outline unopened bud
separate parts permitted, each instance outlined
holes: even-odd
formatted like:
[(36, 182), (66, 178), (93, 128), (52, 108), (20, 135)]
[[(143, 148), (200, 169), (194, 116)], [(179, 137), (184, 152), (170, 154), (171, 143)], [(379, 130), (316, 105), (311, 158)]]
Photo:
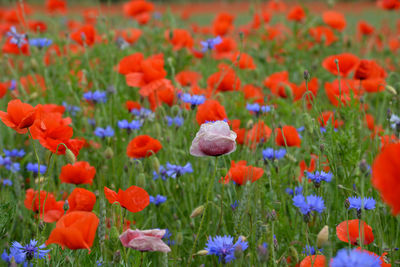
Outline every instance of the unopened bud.
[(387, 91), (388, 91), (393, 94), (396, 95), (397, 95), (397, 92), (395, 88), (390, 85), (386, 85), (386, 87)]
[(202, 205), (198, 207), (193, 210), (190, 216), (190, 218), (194, 218), (199, 216), (203, 214), (204, 208), (204, 206)]
[(144, 188), (146, 184), (146, 178), (144, 173), (140, 173), (137, 178), (136, 185), (139, 187)]
[(289, 248), (289, 253), (291, 257), (292, 260), (293, 258), (293, 262), (297, 262), (295, 263), (299, 262), (299, 256), (297, 251), (295, 247), (291, 246)]
[(178, 105), (173, 105), (171, 108), (171, 110), (172, 116), (176, 116), (179, 115), (180, 111), (180, 109)]
[(157, 157), (155, 156), (153, 157), (152, 158), (152, 165), (154, 170), (158, 175), (159, 173), (160, 167), (160, 163)]
[(318, 248), (322, 248), (325, 244), (326, 245), (329, 239), (329, 228), (326, 224), (318, 234), (317, 237), (317, 246)]
[(74, 154), (70, 149), (66, 148), (65, 156), (67, 160), (70, 164), (74, 164), (76, 162), (76, 158)]
[(106, 159), (110, 159), (113, 158), (114, 154), (114, 153), (111, 147), (107, 147), (104, 152), (103, 154)]
[(307, 82), (310, 78), (310, 74), (308, 70), (305, 70), (303, 74), (304, 80), (307, 80)]
[(268, 248), (267, 242), (263, 244), (258, 246), (257, 248), (257, 252), (260, 262), (267, 262), (268, 260), (269, 253)]
[(121, 259), (121, 255), (120, 250), (118, 250), (114, 253), (113, 258), (113, 262), (114, 264), (118, 264), (119, 263)]
[(118, 230), (116, 226), (112, 226), (110, 230), (110, 238), (113, 243), (114, 243), (118, 242), (119, 236)]
[(68, 200), (65, 200), (63, 207), (63, 208), (65, 212), (69, 209), (69, 205)]
[(203, 256), (208, 255), (208, 251), (206, 250), (202, 250), (198, 251), (195, 255), (196, 256)]
[(154, 123), (154, 130), (156, 135), (158, 139), (161, 139), (163, 135), (163, 132), (160, 124), (158, 123)]
[(176, 235), (176, 244), (178, 245), (182, 245), (183, 243), (183, 238), (184, 240), (183, 234), (182, 232), (178, 232)]

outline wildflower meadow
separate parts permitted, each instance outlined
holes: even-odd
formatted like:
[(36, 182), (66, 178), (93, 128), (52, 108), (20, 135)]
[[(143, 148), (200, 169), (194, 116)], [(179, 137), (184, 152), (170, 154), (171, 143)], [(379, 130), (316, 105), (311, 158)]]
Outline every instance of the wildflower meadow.
[(400, 0), (356, 1), (160, 1), (138, 0), (123, 1), (9, 0), (0, 5), (0, 266), (272, 266), (357, 267), (400, 266)]

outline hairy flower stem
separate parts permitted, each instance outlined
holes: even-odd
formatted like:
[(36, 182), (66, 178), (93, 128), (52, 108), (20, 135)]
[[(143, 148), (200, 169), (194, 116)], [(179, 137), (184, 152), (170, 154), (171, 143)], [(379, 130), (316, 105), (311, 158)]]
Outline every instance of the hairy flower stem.
[(191, 261), (196, 249), (196, 245), (202, 230), (205, 219), (207, 213), (209, 201), (213, 185), (214, 185), (215, 176), (217, 168), (217, 163), (218, 157), (215, 157), (214, 170), (213, 174), (211, 177), (211, 181), (209, 181), (207, 192), (206, 201), (204, 205), (204, 210), (202, 218), (196, 235), (195, 240), (193, 244), (187, 265), (189, 267), (191, 263)]
[[(41, 187), (40, 170), (40, 159), (38, 155), (36, 147), (35, 142), (31, 133), (30, 129), (28, 127), (28, 132), (30, 137), (32, 141), (34, 153), (37, 161), (38, 163), (38, 194), (39, 208), (39, 212), (38, 221), (36, 227), (36, 233), (39, 240), (39, 231), (40, 215), (41, 211), (40, 210), (40, 205), (41, 201), (40, 196)], [(44, 217), (44, 211), (45, 203), (43, 203), (43, 209), (42, 213)]]

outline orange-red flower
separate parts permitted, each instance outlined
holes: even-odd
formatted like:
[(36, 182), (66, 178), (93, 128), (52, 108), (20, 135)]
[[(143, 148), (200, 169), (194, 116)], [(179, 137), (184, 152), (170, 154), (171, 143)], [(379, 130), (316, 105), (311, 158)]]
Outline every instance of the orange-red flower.
[(141, 36), (142, 34), (142, 30), (134, 28), (128, 28), (130, 29), (121, 30), (116, 32), (116, 38), (123, 38), (126, 42), (130, 44), (134, 44)]
[(64, 249), (66, 247), (73, 250), (80, 249), (88, 249), (89, 253), (91, 247), (92, 247), (99, 221), (98, 217), (94, 213), (85, 211), (74, 211), (64, 215), (56, 224), (56, 227), (52, 231), (46, 243), (48, 245), (53, 243), (58, 244)]
[[(326, 58), (324, 60), (322, 64), (323, 67), (330, 72), (335, 75), (339, 75), (344, 77), (348, 76), (350, 72), (356, 68), (359, 62), (359, 58), (356, 56), (350, 53), (342, 53), (344, 54), (333, 55)], [(339, 72), (336, 62), (334, 61), (338, 60)]]
[(400, 8), (400, 2), (397, 0), (378, 0), (377, 2), (378, 6), (384, 9), (389, 10), (395, 10)]
[(206, 100), (203, 104), (199, 105), (197, 111), (196, 116), (196, 120), (199, 125), (203, 124), (207, 121), (214, 121), (227, 119), (227, 117), (224, 106), (222, 106), (217, 100), (213, 100), (209, 99), (211, 100)]
[(400, 143), (393, 143), (391, 144), (387, 144), (377, 156), (374, 161), (372, 168), (372, 182), (375, 188), (379, 191), (384, 202), (388, 204), (392, 209), (393, 216), (400, 213), (400, 175), (399, 177), (400, 169)]
[(333, 125), (335, 129), (343, 125), (343, 121), (335, 119), (335, 113), (332, 111), (324, 111), (326, 112), (322, 112), (321, 116), (318, 118), (318, 122), (319, 122), (321, 127), (325, 127), (329, 124)]
[(81, 27), (72, 33), (71, 32), (70, 38), (79, 44), (82, 45), (86, 44), (86, 45), (90, 46), (94, 44), (96, 37), (96, 32), (93, 26), (94, 25), (88, 24)]
[(360, 234), (360, 230), (362, 231), (362, 235), (363, 245), (367, 245), (373, 242), (374, 238), (373, 234), (372, 229), (368, 224), (361, 220), (355, 219), (354, 220), (344, 221), (337, 226), (336, 228), (336, 232), (337, 236), (341, 241), (355, 245), (359, 244), (361, 240)]
[(264, 122), (264, 121), (261, 120), (256, 123), (253, 126), (245, 135), (245, 139), (244, 141), (246, 145), (250, 145), (253, 148), (259, 144), (259, 143), (263, 143), (267, 141), (271, 135), (272, 131)]
[(233, 25), (234, 17), (228, 13), (224, 12), (218, 14), (213, 23), (213, 32), (215, 36), (223, 36), (233, 29)]
[(154, 4), (145, 0), (132, 0), (123, 4), (123, 12), (125, 16), (134, 18), (139, 24), (145, 24), (149, 21), (151, 17), (151, 13), (154, 9)]
[(229, 37), (224, 37), (221, 42), (217, 45), (215, 45), (214, 56), (217, 59), (227, 58), (231, 56), (232, 52), (233, 53), (237, 46), (235, 40)]
[(66, 1), (62, 0), (47, 0), (46, 3), (46, 8), (48, 12), (52, 13), (56, 12), (65, 13), (66, 11)]
[(29, 127), (32, 126), (35, 120), (36, 113), (36, 109), (30, 105), (22, 102), (18, 99), (14, 100), (11, 100), (8, 104), (7, 108), (7, 112), (0, 111), (0, 118), (5, 125), (13, 129), (19, 133), (23, 134), (27, 132)]
[(361, 20), (363, 21), (359, 21), (358, 26), (357, 25), (359, 33), (361, 33), (363, 35), (368, 36), (374, 33), (375, 29), (375, 28), (365, 21)]
[(47, 26), (46, 23), (45, 23), (41, 21), (31, 21), (28, 23), (28, 27), (34, 32), (45, 32), (47, 30)]
[(387, 75), (386, 71), (379, 65), (377, 64), (375, 60), (369, 60), (363, 59), (361, 60), (360, 60), (358, 65), (355, 70), (354, 75), (354, 79), (361, 80), (373, 79), (382, 78), (382, 79), (386, 77)]
[(322, 14), (322, 18), (325, 24), (326, 24), (332, 28), (341, 31), (346, 27), (346, 20), (343, 14), (335, 11), (327, 11)]
[[(230, 59), (231, 61), (235, 63), (235, 65), (239, 66), (240, 69), (249, 69), (251, 70), (256, 69), (256, 66), (253, 59), (250, 55), (243, 52), (242, 53), (238, 52), (234, 52), (236, 53), (233, 53)], [(240, 54), (240, 58), (239, 56)]]
[(275, 141), (278, 146), (286, 146), (290, 147), (293, 146), (300, 147), (301, 145), (301, 140), (296, 128), (292, 126), (282, 126), (284, 127), (275, 129), (276, 137)]
[(336, 80), (331, 83), (327, 82), (325, 84), (325, 91), (330, 101), (333, 105), (338, 106), (341, 104), (348, 105), (352, 97), (355, 99), (359, 99), (360, 92), (355, 89), (356, 88), (356, 84), (354, 80), (345, 79), (341, 79), (340, 82)]
[(96, 201), (96, 197), (94, 193), (88, 190), (81, 188), (75, 188), (71, 193), (68, 198), (68, 202), (69, 208), (67, 212), (67, 213), (75, 211), (86, 211), (90, 212), (92, 211)]
[(322, 26), (318, 26), (309, 29), (309, 33), (315, 41), (315, 42), (320, 43), (324, 41), (324, 45), (326, 46), (330, 46), (330, 45), (338, 40), (337, 36), (335, 34), (329, 27)]
[(326, 265), (326, 257), (323, 255), (310, 255), (312, 256), (308, 256), (303, 259), (300, 264), (300, 267), (325, 267)]
[(62, 167), (60, 177), (61, 182), (64, 183), (68, 183), (77, 185), (80, 184), (92, 184), (93, 180), (94, 177), (96, 173), (96, 169), (87, 162), (85, 161), (78, 161), (80, 162), (76, 162), (72, 165), (73, 164), (68, 164)]
[(212, 90), (225, 92), (226, 91), (232, 91), (239, 90), (240, 86), (241, 83), (239, 78), (236, 74), (234, 70), (228, 66), (220, 63), (219, 67), (219, 71), (209, 76), (207, 80), (207, 82), (208, 88), (212, 89)]
[(178, 50), (184, 48), (192, 49), (194, 42), (190, 34), (187, 30), (183, 29), (175, 29), (171, 32), (167, 30), (165, 33), (165, 38), (173, 45), (174, 49), (174, 50)]
[[(40, 218), (45, 222), (49, 223), (54, 222), (59, 220), (64, 213), (63, 206), (65, 201), (56, 201), (56, 200), (53, 194), (45, 191), (40, 191), (40, 197), (39, 196), (38, 192), (32, 189), (27, 189), (25, 197), (24, 204), (26, 208), (35, 212), (35, 213), (39, 213)], [(39, 203), (39, 198), (41, 199)]]
[(119, 189), (118, 193), (104, 186), (104, 192), (107, 199), (111, 204), (117, 203), (121, 205), (121, 207), (125, 208), (131, 212), (135, 213), (141, 211), (149, 205), (150, 201), (149, 194), (143, 189), (136, 186), (132, 186), (125, 190)]
[(246, 184), (247, 181), (254, 182), (259, 179), (261, 178), (265, 171), (261, 168), (251, 166), (247, 166), (247, 162), (244, 160), (236, 162), (235, 161), (231, 161), (231, 167), (228, 172), (226, 176), (223, 179), (224, 182), (227, 183), (230, 181), (234, 181), (235, 183), (239, 185)]
[(142, 71), (141, 64), (144, 58), (143, 54), (139, 52), (126, 56), (120, 60), (119, 64), (118, 65), (118, 72), (121, 74), (128, 75), (126, 74), (140, 72)]
[(139, 103), (135, 101), (127, 100), (125, 103), (125, 108), (130, 112), (134, 109), (140, 110), (141, 108), (141, 107), (140, 103)]
[(301, 21), (305, 18), (305, 14), (306, 15), (304, 10), (301, 6), (297, 5), (298, 6), (294, 6), (289, 12), (287, 16), (287, 18), (288, 20), (300, 22)]
[(141, 135), (132, 139), (129, 143), (127, 147), (127, 155), (132, 158), (141, 158), (148, 157), (152, 155), (157, 153), (162, 147), (161, 143), (158, 140), (151, 137), (147, 135)]
[(193, 71), (180, 71), (175, 77), (176, 81), (183, 86), (190, 86), (197, 85), (198, 82), (201, 78), (202, 77), (200, 73)]
[(19, 46), (11, 41), (11, 37), (9, 37), (3, 45), (2, 50), (2, 52), (6, 54), (10, 54), (21, 55), (21, 54), (26, 55), (30, 55), (29, 45), (27, 41), (28, 40), (25, 40), (26, 42)]

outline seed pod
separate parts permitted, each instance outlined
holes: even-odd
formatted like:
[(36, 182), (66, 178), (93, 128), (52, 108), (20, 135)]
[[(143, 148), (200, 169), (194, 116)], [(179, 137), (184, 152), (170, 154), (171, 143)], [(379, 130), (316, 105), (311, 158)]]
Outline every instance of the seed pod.
[(386, 85), (386, 87), (387, 91), (388, 91), (394, 95), (397, 95), (397, 92), (395, 88), (390, 85)]

